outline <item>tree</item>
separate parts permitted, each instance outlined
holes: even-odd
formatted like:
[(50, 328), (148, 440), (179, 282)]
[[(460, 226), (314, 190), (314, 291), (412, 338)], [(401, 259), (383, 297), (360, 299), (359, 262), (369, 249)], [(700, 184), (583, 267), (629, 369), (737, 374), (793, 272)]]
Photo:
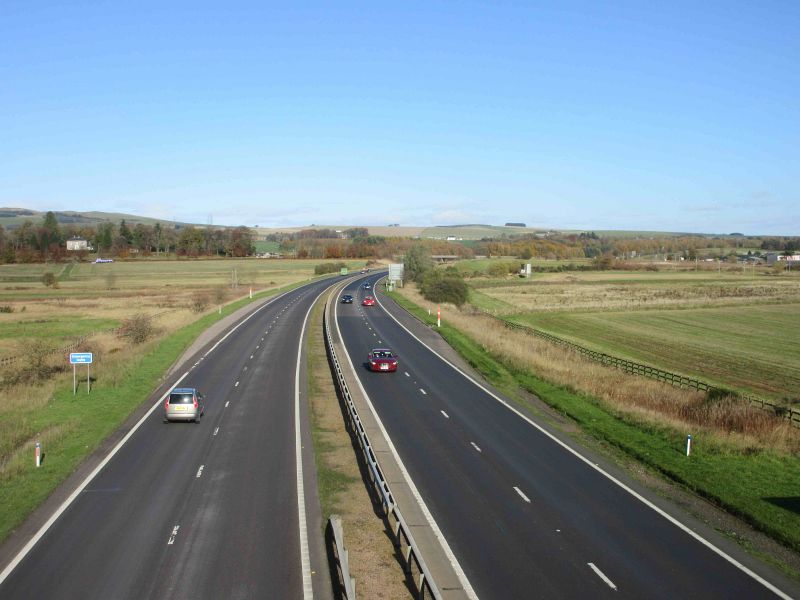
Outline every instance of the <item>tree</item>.
[(422, 244), (414, 244), (408, 250), (405, 255), (404, 262), (404, 271), (405, 277), (409, 280), (421, 283), (426, 273), (433, 269), (433, 264), (431, 259), (429, 250)]

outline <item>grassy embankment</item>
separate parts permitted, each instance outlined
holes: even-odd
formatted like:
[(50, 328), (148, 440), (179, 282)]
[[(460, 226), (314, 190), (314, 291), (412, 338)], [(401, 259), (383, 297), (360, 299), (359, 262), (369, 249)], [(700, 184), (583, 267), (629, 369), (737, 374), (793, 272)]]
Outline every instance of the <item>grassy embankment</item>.
[[(84, 387), (73, 397), (71, 371), (64, 368), (65, 357), (54, 355), (56, 375), (43, 380), (19, 381), (15, 372), (26, 367), (24, 355), (4, 371), (0, 401), (0, 526), (1, 540), (33, 509), (145, 399), (158, 386), (165, 372), (199, 333), (218, 320), (251, 301), (247, 296), (227, 304), (229, 296), (247, 294), (247, 287), (214, 295), (230, 277), (229, 265), (245, 261), (234, 261), (222, 266), (219, 261), (144, 261), (135, 263), (116, 263), (115, 287), (108, 291), (104, 276), (91, 276), (92, 265), (76, 265), (77, 279), (66, 280), (56, 291), (39, 286), (9, 285), (9, 279), (19, 284), (20, 270), (0, 268), (0, 304), (13, 307), (14, 313), (0, 315), (0, 339), (10, 351), (19, 350), (22, 339), (12, 333), (38, 332), (56, 349), (75, 336), (96, 332), (81, 349), (95, 352), (92, 393), (87, 395)], [(286, 261), (280, 273), (262, 273), (263, 283), (256, 282), (253, 301), (296, 287), (312, 276), (315, 261)], [(113, 325), (139, 311), (153, 316), (156, 329), (153, 339), (136, 347), (108, 332), (96, 331), (104, 325)], [(189, 308), (194, 293), (208, 293), (213, 301), (200, 313)], [(42, 468), (33, 467), (33, 448), (36, 441), (41, 441), (45, 457)], [(31, 278), (45, 267), (33, 265)], [(75, 296), (94, 298), (90, 301), (76, 300)], [(254, 261), (253, 269), (267, 263)], [(85, 377), (85, 368), (79, 368), (79, 376)], [(101, 315), (103, 319), (90, 319), (91, 315)], [(218, 301), (222, 309), (213, 310)]]
[[(751, 429), (743, 434), (721, 431), (713, 425), (702, 425), (703, 419), (728, 410), (728, 406), (713, 407), (699, 394), (675, 390), (663, 384), (625, 375), (618, 371), (583, 361), (579, 356), (521, 333), (510, 331), (485, 316), (446, 309), (440, 333), (456, 350), (491, 382), (513, 397), (517, 387), (527, 390), (578, 423), (585, 432), (618, 448), (637, 460), (730, 511), (796, 551), (800, 551), (800, 444), (796, 432), (774, 419), (761, 423), (762, 416), (747, 409), (737, 415), (743, 423), (751, 423)], [(424, 322), (432, 325), (436, 318), (428, 316), (427, 305), (410, 287), (392, 294), (393, 298)], [(684, 452), (687, 433), (692, 433), (695, 439), (692, 456), (687, 458)], [(644, 405), (627, 406), (625, 395), (640, 397)], [(669, 405), (677, 409), (664, 418), (660, 411)], [(583, 383), (596, 385), (592, 393), (582, 390)], [(528, 362), (534, 356), (538, 364)], [(583, 378), (575, 378), (583, 370)]]

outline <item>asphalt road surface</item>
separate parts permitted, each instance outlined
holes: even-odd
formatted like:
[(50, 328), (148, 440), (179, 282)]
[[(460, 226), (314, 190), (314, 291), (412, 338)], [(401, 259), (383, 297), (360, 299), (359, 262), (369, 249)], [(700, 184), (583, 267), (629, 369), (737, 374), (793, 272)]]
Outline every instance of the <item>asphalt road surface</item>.
[[(197, 387), (206, 395), (205, 414), (200, 423), (163, 423), (163, 409), (159, 405), (68, 507), (0, 585), (0, 598), (38, 599), (251, 598), (308, 598), (313, 586), (311, 570), (327, 574), (327, 566), (309, 564), (309, 557), (321, 544), (317, 528), (310, 528), (312, 551), (302, 538), (298, 505), (295, 384), (300, 334), (308, 309), (321, 291), (337, 280), (327, 279), (304, 286), (266, 304), (204, 357), (211, 344), (188, 363), (188, 374), (181, 378), (180, 387)], [(331, 594), (329, 590), (313, 590), (318, 598)], [(316, 496), (306, 496), (306, 502), (316, 503)]]
[[(359, 303), (367, 291), (354, 282), (343, 292), (355, 295), (354, 305), (337, 305), (337, 320), (343, 340), (364, 387), (401, 458), (476, 595), (482, 599), (539, 598), (776, 598), (776, 590), (720, 555), (702, 539), (696, 538), (596, 469), (590, 459), (587, 463), (443, 362), (391, 319), (381, 306), (364, 307)], [(372, 373), (366, 367), (367, 353), (372, 347), (388, 347), (400, 355), (397, 373)], [(730, 545), (725, 550), (770, 579), (772, 573)], [(681, 511), (666, 507), (682, 519)]]

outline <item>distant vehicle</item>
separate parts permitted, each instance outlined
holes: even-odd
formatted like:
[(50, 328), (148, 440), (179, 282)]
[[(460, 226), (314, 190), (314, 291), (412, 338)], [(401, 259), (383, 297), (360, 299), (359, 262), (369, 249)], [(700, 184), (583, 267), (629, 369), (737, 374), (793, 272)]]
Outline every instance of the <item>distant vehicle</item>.
[(385, 348), (377, 348), (370, 351), (368, 355), (368, 360), (371, 371), (384, 371), (393, 372), (397, 370), (398, 364), (397, 356), (389, 349)]
[(366, 272), (367, 271), (362, 269), (360, 272), (361, 274), (365, 274)]
[(353, 302), (353, 296), (351, 295), (343, 295), (341, 299), (341, 303), (346, 304), (352, 304)]
[(362, 302), (362, 306), (374, 306), (376, 303), (375, 298), (371, 296), (365, 296)]
[(165, 401), (165, 421), (190, 421), (199, 422), (200, 418), (204, 413), (204, 397), (197, 388), (174, 388)]
[(368, 282), (367, 282), (363, 284), (363, 288), (367, 290), (371, 289), (372, 287), (370, 283)]
[(98, 263), (112, 263), (114, 262), (113, 259), (104, 259), (99, 257), (93, 262)]
[(344, 267), (343, 266), (340, 270), (340, 275), (343, 276), (349, 275), (348, 274), (348, 268)]

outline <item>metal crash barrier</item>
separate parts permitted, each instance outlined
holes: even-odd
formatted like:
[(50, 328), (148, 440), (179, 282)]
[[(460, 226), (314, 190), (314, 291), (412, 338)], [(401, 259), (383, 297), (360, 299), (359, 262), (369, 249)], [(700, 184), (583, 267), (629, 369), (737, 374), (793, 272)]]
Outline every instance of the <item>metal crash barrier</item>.
[[(323, 320), (328, 356), (335, 373), (336, 384), (347, 407), (350, 428), (355, 434), (369, 469), (371, 483), (379, 495), (386, 516), (390, 521), (395, 543), (405, 561), (404, 568), (407, 574), (415, 583), (420, 598), (431, 598), (441, 600), (442, 596), (434, 581), (408, 526), (394, 500), (391, 491), (379, 465), (348, 388), (342, 369), (335, 352), (333, 338), (329, 327), (327, 310), (330, 304), (326, 304)], [(344, 568), (340, 563), (345, 581), (349, 580), (349, 564), (345, 575)]]

